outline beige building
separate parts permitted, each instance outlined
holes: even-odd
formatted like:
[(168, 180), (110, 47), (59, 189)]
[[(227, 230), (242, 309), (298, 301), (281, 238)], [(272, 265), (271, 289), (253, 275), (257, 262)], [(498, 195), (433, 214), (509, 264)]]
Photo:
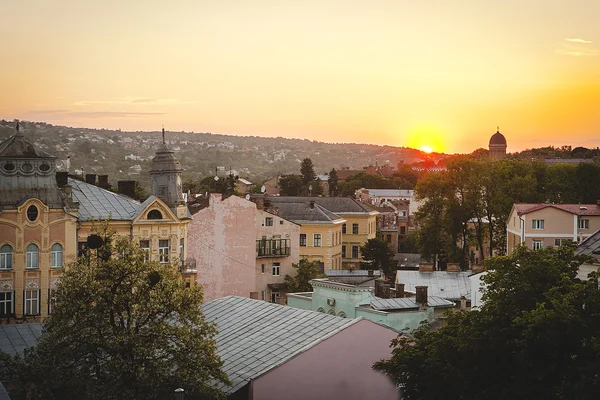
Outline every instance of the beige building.
[(567, 240), (578, 242), (584, 240), (600, 228), (600, 205), (594, 204), (514, 204), (507, 220), (507, 254), (511, 254), (517, 245), (524, 243), (528, 248), (537, 249), (549, 246), (557, 246)]
[[(179, 199), (181, 189), (181, 168), (164, 142), (153, 163), (153, 182), (159, 178), (169, 182), (158, 186), (158, 197), (152, 196), (142, 204), (123, 194), (114, 193), (96, 185), (96, 175), (88, 174), (85, 182), (68, 177), (68, 172), (56, 172), (56, 157), (42, 151), (23, 135), (17, 122), (15, 134), (0, 144), (0, 317), (7, 320), (25, 317), (43, 319), (51, 313), (51, 299), (60, 279), (63, 268), (87, 251), (88, 239), (99, 220), (109, 220), (110, 226), (119, 234), (127, 237), (149, 251), (149, 258), (165, 263), (175, 260), (186, 260), (188, 212)], [(181, 261), (179, 267), (192, 284), (193, 263)], [(135, 181), (120, 182), (119, 187), (133, 194)], [(101, 186), (108, 186), (106, 175), (101, 178)]]

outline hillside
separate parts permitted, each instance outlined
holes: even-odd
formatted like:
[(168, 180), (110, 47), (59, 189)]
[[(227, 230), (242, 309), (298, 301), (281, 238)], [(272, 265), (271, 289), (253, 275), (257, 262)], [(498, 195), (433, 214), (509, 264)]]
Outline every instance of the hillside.
[[(332, 168), (343, 168), (358, 169), (370, 165), (390, 163), (394, 167), (399, 162), (411, 163), (430, 156), (434, 161), (443, 155), (426, 155), (415, 149), (400, 147), (359, 144), (334, 144), (300, 139), (272, 138), (187, 132), (172, 132), (166, 131), (167, 143), (176, 153), (184, 169), (184, 180), (199, 180), (203, 177), (215, 174), (215, 169), (219, 167), (219, 175), (224, 175), (231, 168), (234, 174), (259, 182), (279, 174), (298, 173), (301, 159), (310, 156), (318, 174), (326, 173)], [(22, 132), (44, 150), (58, 157), (58, 165), (65, 169), (70, 156), (70, 170), (75, 172), (108, 174), (112, 184), (121, 179), (137, 180), (148, 189), (150, 181), (147, 172), (156, 149), (162, 140), (160, 132), (128, 132), (100, 129), (74, 128), (43, 123), (21, 121)], [(14, 134), (14, 122), (2, 120), (0, 124), (0, 141)]]

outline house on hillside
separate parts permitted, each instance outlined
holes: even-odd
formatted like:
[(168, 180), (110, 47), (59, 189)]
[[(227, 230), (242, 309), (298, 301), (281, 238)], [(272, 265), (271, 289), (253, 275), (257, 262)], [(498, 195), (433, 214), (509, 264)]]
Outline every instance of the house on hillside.
[(230, 399), (293, 400), (318, 399), (372, 400), (389, 399), (400, 399), (401, 395), (396, 386), (388, 377), (371, 369), (374, 362), (391, 356), (390, 342), (398, 336), (399, 332), (363, 318), (351, 319), (233, 296), (206, 302), (202, 308), (207, 321), (216, 323), (218, 332), (216, 339), (219, 355), (224, 364), (223, 369), (233, 384), (222, 388)]

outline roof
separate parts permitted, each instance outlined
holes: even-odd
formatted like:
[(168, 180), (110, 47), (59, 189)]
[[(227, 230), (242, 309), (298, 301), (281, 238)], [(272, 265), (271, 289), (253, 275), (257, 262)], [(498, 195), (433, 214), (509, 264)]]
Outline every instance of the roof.
[(401, 283), (405, 284), (405, 291), (416, 292), (416, 286), (428, 286), (428, 296), (437, 296), (445, 299), (454, 300), (458, 300), (463, 296), (470, 299), (471, 287), (468, 276), (472, 274), (472, 271), (453, 272), (439, 271), (425, 272), (406, 270), (398, 270), (396, 276), (396, 283)]
[(370, 195), (368, 196), (383, 197), (412, 197), (414, 194), (414, 190), (402, 189), (361, 189), (361, 192)]
[(309, 202), (272, 202), (272, 205), (278, 209), (277, 215), (285, 219), (299, 223), (332, 223), (335, 221), (344, 221), (341, 217), (331, 212), (318, 204), (314, 204), (314, 207), (311, 207)]
[(506, 146), (507, 144), (506, 138), (504, 137), (505, 136), (498, 131), (490, 137), (489, 145), (501, 145)]
[(280, 196), (278, 197), (272, 197), (264, 198), (277, 206), (281, 203), (294, 203), (299, 202), (308, 203), (312, 201), (333, 213), (339, 214), (352, 213), (369, 213), (375, 211), (350, 197), (319, 197), (297, 196)]
[(229, 296), (206, 302), (203, 306), (204, 315), (208, 321), (217, 323), (218, 332), (216, 339), (219, 355), (224, 364), (223, 370), (232, 382), (232, 386), (221, 388), (228, 393), (234, 393), (251, 381), (362, 319), (348, 319), (317, 312), (298, 309), (236, 296)]
[[(379, 311), (386, 311), (408, 309), (419, 309), (419, 304), (415, 298), (393, 298), (387, 299), (375, 297), (370, 300), (370, 307)], [(454, 303), (437, 296), (428, 296), (428, 307), (453, 307)]]
[(253, 183), (243, 178), (238, 178), (237, 182), (239, 182), (246, 185), (252, 185)]
[(580, 216), (596, 216), (600, 215), (600, 205), (594, 204), (532, 204), (520, 203), (513, 206), (518, 215), (524, 215), (536, 211), (550, 207)]
[(0, 144), (0, 158), (10, 158), (14, 159), (25, 158), (29, 159), (34, 158), (43, 158), (56, 159), (56, 157), (37, 148), (32, 142), (27, 139), (17, 130), (17, 133), (1, 143)]
[(1, 351), (12, 356), (18, 355), (23, 356), (24, 350), (37, 345), (38, 341), (42, 334), (43, 330), (43, 325), (40, 323), (24, 323), (22, 324), (18, 324), (0, 325), (0, 351)]
[[(368, 277), (370, 271), (368, 270), (356, 269), (358, 270), (324, 270), (326, 277)], [(372, 277), (377, 277), (381, 276), (381, 270), (372, 270)]]
[(575, 254), (578, 255), (583, 254), (592, 256), (596, 258), (596, 259), (600, 258), (600, 230), (598, 230), (581, 242), (577, 247)]
[[(81, 222), (95, 219), (131, 220), (137, 216), (145, 206), (139, 202), (121, 194), (114, 193), (91, 184), (75, 179), (69, 178), (69, 183), (73, 188), (72, 192), (73, 200), (79, 203), (78, 215)], [(144, 204), (156, 197), (151, 196)]]

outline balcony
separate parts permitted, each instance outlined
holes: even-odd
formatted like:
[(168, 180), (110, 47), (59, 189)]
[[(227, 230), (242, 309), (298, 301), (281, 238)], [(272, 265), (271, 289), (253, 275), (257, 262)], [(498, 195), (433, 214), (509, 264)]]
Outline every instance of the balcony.
[(257, 258), (276, 257), (285, 257), (290, 256), (290, 248), (289, 239), (264, 239), (256, 241), (256, 246)]
[(192, 258), (189, 258), (184, 261), (180, 261), (179, 264), (179, 272), (182, 273), (195, 273), (197, 272), (196, 265), (196, 259)]

